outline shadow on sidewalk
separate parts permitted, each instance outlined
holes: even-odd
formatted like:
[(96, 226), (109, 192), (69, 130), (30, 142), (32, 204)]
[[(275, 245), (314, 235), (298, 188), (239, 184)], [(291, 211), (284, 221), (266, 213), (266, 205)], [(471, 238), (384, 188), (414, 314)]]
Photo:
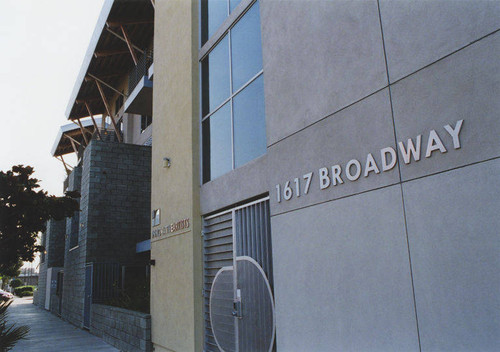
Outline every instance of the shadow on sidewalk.
[(30, 331), (26, 339), (19, 341), (11, 351), (14, 352), (45, 352), (49, 351), (58, 352), (87, 352), (92, 351), (113, 352), (120, 351), (96, 337), (88, 332), (66, 322), (45, 310), (34, 305), (32, 297), (16, 298), (8, 310), (8, 324), (27, 325), (30, 327)]

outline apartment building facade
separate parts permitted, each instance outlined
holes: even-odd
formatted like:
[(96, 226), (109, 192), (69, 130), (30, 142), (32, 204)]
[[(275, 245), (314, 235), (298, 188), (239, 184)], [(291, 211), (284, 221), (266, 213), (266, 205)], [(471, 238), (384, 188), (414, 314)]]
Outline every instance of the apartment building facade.
[(498, 345), (498, 259), (498, 158), (500, 154), (498, 104), (499, 3), (490, 1), (322, 1), (230, 0), (226, 1), (156, 1), (153, 106), (154, 120), (152, 162), (152, 210), (162, 218), (152, 228), (152, 340), (157, 351), (218, 350), (340, 351), (494, 350)]
[[(74, 255), (80, 269), (70, 285), (65, 261), (64, 293), (73, 290), (78, 299), (73, 321), (84, 326), (86, 264), (115, 256), (121, 236), (112, 236), (132, 225), (123, 218), (111, 218), (114, 211), (137, 203), (129, 197), (135, 187), (124, 187), (119, 200), (101, 214), (84, 205), (93, 199), (88, 184), (94, 182), (94, 189), (123, 185), (116, 177), (150, 168), (150, 203), (147, 241), (139, 245), (149, 257), (151, 286), (151, 341), (155, 351), (375, 351), (495, 350), (500, 345), (498, 316), (499, 182), (500, 155), (499, 90), (499, 3), (494, 1), (324, 1), (232, 0), (148, 1), (114, 1), (106, 1), (68, 109), (67, 118), (74, 120), (100, 114), (107, 116), (106, 136), (97, 137), (98, 125), (92, 122), (94, 139), (85, 147), (80, 171), (77, 166), (69, 178), (68, 189), (79, 184), (82, 192), (78, 252), (67, 252), (68, 261)], [(141, 51), (146, 64), (129, 89), (123, 74), (138, 66)], [(102, 150), (117, 151), (109, 160), (120, 160), (109, 169), (96, 163)], [(110, 236), (100, 259), (80, 254)], [(144, 153), (130, 159), (131, 149), (140, 150), (152, 140), (150, 160)], [(66, 137), (66, 147), (79, 152)], [(105, 147), (107, 137), (114, 140), (112, 147)]]
[[(57, 286), (58, 314), (64, 319), (79, 327), (87, 329), (123, 351), (150, 351), (152, 347), (149, 308), (151, 167), (152, 123), (152, 67), (154, 6), (148, 1), (106, 1), (103, 7), (68, 104), (65, 117), (72, 123), (61, 127), (54, 144), (52, 155), (62, 161), (68, 175), (63, 190), (79, 198), (80, 210), (63, 224), (63, 237), (59, 239), (63, 249), (59, 273), (53, 283)], [(75, 161), (72, 166), (67, 154), (73, 154)]]

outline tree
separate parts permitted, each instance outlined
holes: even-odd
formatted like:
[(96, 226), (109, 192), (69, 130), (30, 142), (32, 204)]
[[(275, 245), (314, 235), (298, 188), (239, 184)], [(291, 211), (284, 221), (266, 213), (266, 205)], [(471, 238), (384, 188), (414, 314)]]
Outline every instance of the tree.
[(13, 288), (15, 288), (23, 285), (23, 283), (20, 279), (16, 278), (11, 280), (10, 285)]
[(20, 259), (17, 263), (13, 264), (1, 264), (0, 262), (0, 278), (1, 282), (0, 284), (0, 288), (3, 288), (8, 282), (11, 278), (16, 277), (20, 275), (20, 270), (23, 264), (23, 263)]
[(38, 233), (46, 230), (46, 223), (48, 219), (60, 220), (72, 216), (74, 212), (79, 210), (78, 202), (74, 199), (77, 195), (73, 194), (62, 197), (55, 197), (42, 190), (36, 190), (40, 187), (38, 179), (32, 177), (34, 169), (29, 166), (18, 165), (6, 172), (0, 171), (0, 270), (5, 270), (22, 261), (32, 262), (37, 252), (44, 250), (42, 246), (36, 244)]

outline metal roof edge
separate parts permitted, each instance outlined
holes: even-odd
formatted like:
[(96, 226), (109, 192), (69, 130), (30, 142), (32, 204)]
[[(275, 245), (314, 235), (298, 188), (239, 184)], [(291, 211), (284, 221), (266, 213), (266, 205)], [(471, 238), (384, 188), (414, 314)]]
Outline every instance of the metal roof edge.
[(51, 150), (51, 154), (54, 158), (58, 146), (62, 137), (63, 132), (61, 128), (58, 131), (58, 132), (54, 141), (54, 143)]
[[(81, 128), (74, 123), (69, 123), (71, 124), (66, 124), (61, 126), (59, 129), (54, 142), (53, 146), (51, 150), (51, 155), (54, 156), (58, 146), (61, 141), (63, 134), (66, 132), (74, 130)], [(93, 123), (91, 119), (87, 119), (81, 121), (83, 127), (93, 126)], [(102, 122), (102, 118), (100, 117), (95, 117), (96, 125), (100, 126)]]
[(93, 55), (102, 32), (105, 26), (113, 4), (115, 0), (105, 0), (89, 44), (87, 51), (85, 55), (78, 75), (66, 109), (65, 115), (67, 119), (70, 119), (70, 115), (82, 83), (84, 79), (86, 74)]

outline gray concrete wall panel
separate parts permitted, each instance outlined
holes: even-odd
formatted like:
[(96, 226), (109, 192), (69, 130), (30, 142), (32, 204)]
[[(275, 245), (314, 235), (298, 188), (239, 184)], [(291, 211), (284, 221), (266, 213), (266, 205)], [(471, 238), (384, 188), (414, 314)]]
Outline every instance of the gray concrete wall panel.
[(497, 351), (500, 344), (500, 322), (499, 318), (500, 297), (497, 290), (500, 286), (499, 260), (500, 246), (500, 201), (500, 159), (493, 160), (405, 183), (404, 188), (405, 203), (417, 308), (419, 322), (422, 351)]
[(467, 0), (455, 1), (445, 0), (423, 1), (406, 1), (380, 0), (380, 6), (381, 18), (391, 83), (431, 63), (500, 28), (500, 2), (488, 0)]
[[(382, 171), (380, 150), (389, 146), (395, 149), (395, 143), (388, 89), (386, 89), (328, 118), (321, 121), (269, 148), (268, 153), (270, 169), (270, 176), (267, 181), (271, 196), (271, 215), (318, 203), (339, 198), (396, 183), (400, 181), (397, 166), (387, 171)], [(324, 167), (328, 169), (330, 179), (332, 179), (332, 169), (333, 165), (338, 165), (343, 169), (340, 175), (343, 185), (338, 180), (336, 185), (331, 181), (330, 186), (320, 190), (319, 169)], [(359, 160), (363, 172), (357, 181), (350, 181), (346, 176), (346, 164), (353, 159)], [(282, 193), (287, 180), (294, 193), (290, 200), (285, 200), (282, 194), (281, 201), (277, 202), (276, 185), (280, 184)], [(371, 153), (379, 168), (380, 174), (370, 172), (366, 178), (364, 174), (367, 157)], [(304, 195), (306, 183), (302, 175), (313, 171), (311, 183), (308, 193)], [(301, 185), (301, 196), (296, 198), (294, 178), (299, 178)]]
[(270, 145), (291, 134), (386, 86), (387, 81), (377, 1), (262, 1), (261, 6), (264, 82), (267, 124), (267, 141)]
[(274, 267), (277, 334), (277, 346), (279, 351), (415, 351), (419, 350), (413, 300), (400, 185), (398, 185), (272, 217), (272, 232)]
[[(500, 62), (498, 58), (500, 51), (500, 31), (393, 85), (392, 94), (397, 141), (405, 141), (410, 137), (415, 141), (417, 135), (422, 134), (421, 160), (401, 167), (402, 179), (406, 180), (423, 176), (499, 156), (500, 152), (500, 127), (498, 111), (500, 111)], [(425, 153), (430, 129), (435, 129), (446, 149), (447, 153), (433, 152), (431, 157), (426, 158)], [(448, 124), (453, 128), (460, 119), (464, 120), (459, 137), (461, 149), (455, 149), (451, 135), (442, 127)]]
[(206, 214), (235, 204), (242, 201), (268, 192), (267, 182), (268, 178), (268, 155), (264, 155), (228, 173), (202, 185), (200, 195), (201, 213)]

